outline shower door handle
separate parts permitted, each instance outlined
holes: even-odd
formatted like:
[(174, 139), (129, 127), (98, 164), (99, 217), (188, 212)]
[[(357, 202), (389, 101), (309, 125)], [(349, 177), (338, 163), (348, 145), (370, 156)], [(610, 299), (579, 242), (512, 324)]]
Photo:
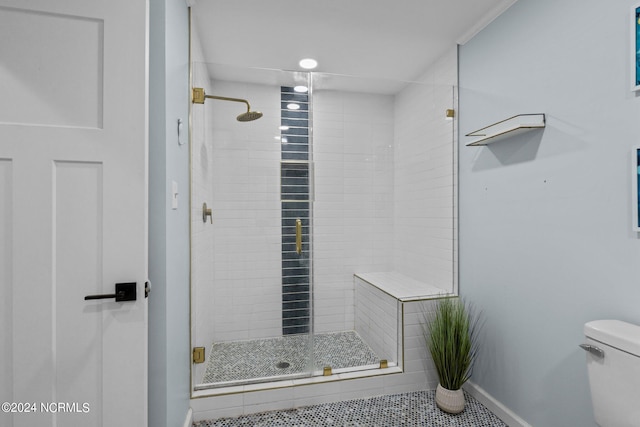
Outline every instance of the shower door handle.
[(296, 219), (296, 253), (300, 255), (302, 251), (302, 223), (300, 219)]

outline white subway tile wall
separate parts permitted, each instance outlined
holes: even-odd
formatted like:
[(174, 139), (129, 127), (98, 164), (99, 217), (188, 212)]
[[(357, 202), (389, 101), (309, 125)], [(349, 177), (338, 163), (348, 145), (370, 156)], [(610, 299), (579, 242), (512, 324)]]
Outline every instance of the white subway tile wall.
[[(233, 83), (218, 81), (209, 82), (203, 65), (201, 73), (194, 72), (195, 85), (201, 84), (208, 94), (248, 99), (254, 109), (263, 112), (264, 116), (260, 120), (248, 123), (237, 122), (235, 117), (246, 110), (244, 104), (209, 99), (204, 105), (194, 105), (192, 195), (192, 266), (193, 314), (197, 340), (194, 345), (209, 348), (212, 342), (277, 336), (281, 334), (281, 260), (280, 143), (272, 137), (279, 134), (280, 118), (280, 87)], [(202, 202), (213, 210), (213, 224), (202, 222)]]
[(356, 314), (355, 319), (355, 330), (380, 358), (401, 365), (401, 353), (399, 353), (399, 343), (401, 339), (402, 330), (398, 326), (398, 318), (402, 316), (400, 302), (395, 298), (357, 277), (354, 277), (356, 294), (355, 305)]
[(393, 96), (339, 91), (324, 91), (313, 93), (313, 142), (315, 181), (314, 231), (314, 329), (318, 332), (354, 329), (355, 316), (353, 275), (354, 271), (392, 270), (393, 200)]
[[(394, 263), (395, 271), (435, 286), (452, 291), (457, 288), (457, 277), (455, 273), (456, 245), (456, 163), (457, 153), (455, 120), (445, 120), (445, 109), (457, 107), (457, 97), (453, 79), (447, 79), (451, 69), (441, 66), (436, 66), (423, 77), (434, 84), (421, 86), (413, 85), (398, 94), (396, 102), (394, 184)], [(455, 63), (448, 56), (443, 62), (450, 64)]]

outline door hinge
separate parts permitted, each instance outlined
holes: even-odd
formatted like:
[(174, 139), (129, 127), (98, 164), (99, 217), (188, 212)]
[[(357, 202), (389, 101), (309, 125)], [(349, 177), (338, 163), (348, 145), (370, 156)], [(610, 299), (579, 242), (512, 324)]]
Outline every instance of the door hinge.
[(193, 350), (193, 363), (197, 364), (202, 363), (205, 361), (205, 348), (203, 347), (194, 347)]

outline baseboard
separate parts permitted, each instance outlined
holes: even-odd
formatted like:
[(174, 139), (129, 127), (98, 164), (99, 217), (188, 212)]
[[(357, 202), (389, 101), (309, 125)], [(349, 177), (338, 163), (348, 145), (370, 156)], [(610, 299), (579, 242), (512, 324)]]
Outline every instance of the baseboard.
[(193, 421), (193, 413), (192, 408), (189, 408), (189, 409), (186, 415), (185, 421), (183, 425), (183, 427), (192, 427)]
[(462, 388), (497, 416), (510, 427), (533, 427), (525, 421), (504, 405), (476, 384), (469, 381)]

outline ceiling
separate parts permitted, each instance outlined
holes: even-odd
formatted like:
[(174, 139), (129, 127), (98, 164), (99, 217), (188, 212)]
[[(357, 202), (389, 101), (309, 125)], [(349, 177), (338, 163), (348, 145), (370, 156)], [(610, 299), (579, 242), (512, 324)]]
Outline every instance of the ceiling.
[(398, 81), (416, 81), (434, 61), (458, 44), (463, 44), (513, 4), (515, 0), (243, 0), (191, 0), (194, 25), (201, 41), (205, 62), (213, 64), (208, 69), (219, 78), (251, 79), (248, 69), (299, 70), (298, 61), (311, 56), (319, 62), (317, 72)]

